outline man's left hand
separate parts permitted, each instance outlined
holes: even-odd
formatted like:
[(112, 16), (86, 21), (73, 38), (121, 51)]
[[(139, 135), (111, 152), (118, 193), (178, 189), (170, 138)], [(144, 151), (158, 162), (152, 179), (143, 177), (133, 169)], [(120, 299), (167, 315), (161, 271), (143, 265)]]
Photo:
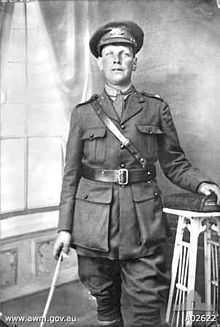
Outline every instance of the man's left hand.
[(220, 189), (218, 185), (210, 183), (202, 182), (204, 183), (201, 183), (198, 189), (198, 193), (203, 194), (207, 196), (211, 195), (211, 193), (214, 193), (217, 197), (217, 204), (220, 205)]

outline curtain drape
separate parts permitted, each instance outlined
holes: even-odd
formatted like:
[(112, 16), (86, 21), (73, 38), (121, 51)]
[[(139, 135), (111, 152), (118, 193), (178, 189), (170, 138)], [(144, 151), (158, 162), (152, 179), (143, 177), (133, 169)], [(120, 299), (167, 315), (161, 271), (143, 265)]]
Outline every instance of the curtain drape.
[(60, 88), (70, 105), (69, 108), (71, 111), (73, 104), (86, 100), (91, 94), (91, 68), (89, 48), (90, 27), (89, 10), (89, 1), (47, 1), (39, 3), (41, 11), (53, 49), (56, 60), (57, 66), (60, 76), (61, 83)]
[[(4, 92), (3, 85), (2, 76), (4, 76), (4, 68), (6, 67), (5, 63), (7, 59), (7, 50), (9, 43), (9, 39), (11, 28), (11, 24), (14, 8), (14, 4), (0, 3), (0, 93), (0, 106), (3, 102), (4, 104), (5, 98), (6, 96)], [(1, 130), (0, 133), (1, 135)]]

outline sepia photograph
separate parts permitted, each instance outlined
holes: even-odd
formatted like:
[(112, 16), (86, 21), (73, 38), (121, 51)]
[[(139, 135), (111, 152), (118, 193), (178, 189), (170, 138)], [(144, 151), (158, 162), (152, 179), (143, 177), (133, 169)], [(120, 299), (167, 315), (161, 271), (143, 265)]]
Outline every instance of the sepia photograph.
[(220, 327), (220, 129), (220, 0), (0, 0), (0, 327)]

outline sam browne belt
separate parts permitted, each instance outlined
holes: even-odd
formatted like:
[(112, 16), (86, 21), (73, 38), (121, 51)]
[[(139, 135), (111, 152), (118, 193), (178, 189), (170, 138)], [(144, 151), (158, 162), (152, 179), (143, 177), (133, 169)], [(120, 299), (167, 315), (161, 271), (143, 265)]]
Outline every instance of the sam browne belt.
[(118, 170), (109, 170), (98, 168), (94, 168), (88, 167), (85, 169), (83, 169), (83, 176), (89, 179), (106, 182), (112, 182), (117, 183), (120, 185), (125, 185), (138, 182), (149, 181), (156, 177), (156, 170), (154, 165), (142, 155), (136, 146), (128, 139), (103, 110), (98, 100), (98, 96), (94, 94), (91, 104), (96, 114), (100, 120), (109, 131), (116, 139), (130, 154), (143, 169), (132, 169), (128, 170), (123, 168)]
[(91, 101), (91, 105), (94, 110), (94, 111), (98, 117), (104, 125), (116, 139), (121, 144), (119, 145), (123, 146), (138, 163), (142, 168), (146, 169), (149, 164), (151, 165), (151, 164), (142, 154), (131, 141), (131, 140), (126, 137), (110, 118), (103, 110), (102, 107), (98, 101), (98, 96), (94, 94), (93, 98), (94, 98), (92, 103)]
[(150, 181), (156, 177), (156, 170), (154, 165), (150, 165), (144, 169), (126, 169), (124, 168), (116, 170), (112, 170), (99, 168), (94, 168), (86, 166), (83, 166), (82, 171), (82, 176), (88, 179), (96, 181), (109, 182), (116, 183), (120, 185), (126, 185), (139, 182), (145, 182)]

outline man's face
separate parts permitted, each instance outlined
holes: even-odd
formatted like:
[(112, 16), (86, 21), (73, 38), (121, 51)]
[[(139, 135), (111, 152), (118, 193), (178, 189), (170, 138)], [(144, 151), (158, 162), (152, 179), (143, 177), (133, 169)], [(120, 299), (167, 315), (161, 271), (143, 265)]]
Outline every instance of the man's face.
[(98, 64), (100, 71), (102, 71), (107, 82), (113, 85), (118, 86), (126, 86), (130, 84), (132, 72), (136, 69), (136, 65), (137, 59), (134, 55), (133, 50), (130, 46), (124, 45), (106, 45), (102, 50), (101, 57), (98, 58)]

